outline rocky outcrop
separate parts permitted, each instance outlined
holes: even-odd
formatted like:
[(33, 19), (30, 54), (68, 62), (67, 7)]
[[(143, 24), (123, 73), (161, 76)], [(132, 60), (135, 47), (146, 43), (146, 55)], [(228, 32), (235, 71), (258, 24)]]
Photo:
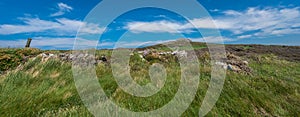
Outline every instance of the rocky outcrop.
[[(83, 54), (81, 53), (77, 54), (61, 53), (57, 54), (47, 53), (42, 53), (37, 56), (42, 58), (42, 62), (48, 61), (50, 59), (58, 59), (65, 62), (71, 62), (75, 65), (84, 65), (93, 64), (95, 65), (101, 63), (105, 63), (109, 61), (105, 55), (100, 56), (96, 56), (89, 54)], [(129, 54), (132, 56), (136, 54), (138, 54), (142, 61), (150, 62), (155, 59), (164, 62), (169, 62), (170, 57), (185, 58), (189, 57), (188, 56), (188, 52), (183, 50), (181, 51), (167, 51), (159, 52), (155, 50), (143, 50), (145, 51), (140, 51)], [(237, 73), (243, 73), (250, 74), (252, 73), (252, 69), (248, 66), (248, 61), (243, 60), (239, 57), (231, 53), (227, 53), (227, 59), (226, 59), (222, 61), (216, 61), (215, 64), (220, 66), (225, 69), (236, 72)]]
[(36, 57), (40, 57), (42, 58), (42, 62), (45, 62), (49, 60), (50, 59), (56, 59), (66, 62), (73, 62), (75, 64), (81, 64), (82, 62), (86, 64), (96, 64), (106, 62), (108, 61), (105, 55), (100, 56), (100, 57), (89, 54), (81, 54), (83, 53), (75, 54), (61, 53), (57, 54), (47, 53), (43, 53), (41, 54), (40, 54)]
[(215, 62), (216, 65), (220, 65), (222, 68), (232, 71), (239, 73), (243, 73), (250, 74), (252, 73), (252, 69), (247, 65), (249, 64), (248, 61), (243, 60), (239, 57), (231, 53), (227, 53), (227, 60), (221, 62), (219, 61)]

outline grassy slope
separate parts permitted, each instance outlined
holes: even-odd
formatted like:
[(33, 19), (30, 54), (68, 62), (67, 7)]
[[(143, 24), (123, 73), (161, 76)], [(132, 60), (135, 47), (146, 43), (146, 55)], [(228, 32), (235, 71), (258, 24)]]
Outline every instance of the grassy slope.
[[(216, 105), (208, 115), (209, 116), (223, 115), (240, 116), (266, 115), (277, 116), (300, 116), (300, 72), (300, 63), (277, 59), (275, 55), (259, 55), (254, 59), (249, 62), (254, 71), (252, 76), (235, 73), (228, 71), (223, 91)], [(13, 71), (6, 75), (0, 77), (0, 116), (53, 116), (57, 115), (62, 116), (92, 116), (84, 106), (81, 101), (77, 93), (72, 76), (71, 64), (55, 60), (51, 60), (43, 63), (40, 58), (28, 62), (19, 70)], [(158, 93), (148, 98), (142, 98), (134, 97), (126, 93), (119, 89), (116, 83), (113, 79), (109, 66), (99, 64), (96, 69), (99, 80), (106, 93), (119, 105), (133, 111), (147, 111), (156, 109), (162, 106), (172, 99), (177, 90), (179, 82), (180, 70), (178, 64), (171, 64), (165, 64), (168, 73), (167, 81), (163, 89)], [(200, 106), (205, 94), (210, 78), (210, 69), (205, 62), (201, 62), (201, 73), (199, 88), (194, 101), (182, 116), (197, 116)], [(131, 74), (137, 82), (143, 85), (149, 82), (149, 77), (147, 76), (149, 64), (143, 62), (136, 56), (131, 58), (132, 69)], [(111, 51), (98, 51), (97, 54), (107, 54)], [(143, 67), (138, 66), (143, 63)]]
[(38, 49), (31, 48), (19, 49), (14, 48), (10, 49), (1, 49), (0, 47), (0, 72), (3, 72), (10, 69), (11, 70), (12, 70), (20, 64), (25, 61), (26, 61), (26, 58), (31, 56), (35, 56), (40, 53), (43, 52)]

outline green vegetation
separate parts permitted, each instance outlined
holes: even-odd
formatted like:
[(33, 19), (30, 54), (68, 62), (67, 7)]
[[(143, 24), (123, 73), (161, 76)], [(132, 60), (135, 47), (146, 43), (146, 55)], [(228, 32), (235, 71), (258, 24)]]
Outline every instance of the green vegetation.
[[(192, 48), (188, 46), (181, 46), (177, 49), (182, 50), (189, 50), (193, 49), (197, 50), (200, 49), (207, 48), (207, 45), (204, 43), (194, 42), (190, 42), (190, 43), (192, 47)], [(146, 47), (146, 48), (150, 49), (154, 49), (160, 51), (170, 51), (170, 47), (169, 49), (166, 45), (160, 44), (152, 46)], [(171, 44), (171, 45), (174, 44), (176, 45), (177, 41), (176, 41)]]
[(12, 70), (20, 64), (25, 61), (26, 61), (27, 57), (34, 56), (42, 52), (38, 49), (30, 48), (26, 48), (24, 49), (0, 49), (0, 72), (2, 72), (10, 69)]
[[(220, 97), (215, 106), (207, 116), (217, 116), (221, 115), (226, 116), (300, 116), (300, 72), (300, 62), (292, 62), (280, 59), (271, 54), (264, 54), (255, 56), (249, 60), (249, 65), (253, 70), (252, 75), (240, 74), (234, 72), (228, 71), (223, 90)], [(83, 104), (76, 90), (72, 74), (71, 63), (61, 61), (52, 59), (43, 63), (39, 57), (28, 61), (20, 68), (0, 77), (0, 116), (92, 116)], [(119, 88), (111, 72), (110, 64), (98, 64), (96, 69), (99, 82), (107, 95), (116, 103), (120, 106), (136, 112), (154, 110), (159, 108), (168, 103), (174, 96), (180, 83), (180, 68), (175, 58), (170, 57), (168, 63), (155, 60), (148, 62), (142, 61), (139, 57), (134, 55), (130, 59), (131, 73), (134, 80), (143, 86), (151, 81), (148, 75), (148, 69), (153, 61), (159, 62), (165, 66), (168, 74), (165, 85), (157, 94), (146, 98), (132, 96)], [(199, 87), (195, 99), (186, 111), (182, 116), (197, 116), (202, 101), (205, 95), (210, 79), (210, 68), (208, 62), (202, 61), (207, 58), (199, 58), (201, 64), (200, 69), (201, 74)], [(110, 58), (111, 50), (96, 51), (97, 55), (106, 55)], [(10, 50), (4, 54), (9, 56), (17, 51), (22, 51), (21, 50)], [(1, 64), (6, 63), (5, 59), (1, 59)], [(40, 52), (34, 52), (29, 55), (35, 55)], [(8, 66), (15, 66), (12, 61)], [(7, 69), (6, 66), (0, 69)], [(4, 58), (2, 54), (0, 58)]]
[(243, 46), (243, 50), (247, 50), (253, 48), (251, 46), (245, 45), (247, 46)]

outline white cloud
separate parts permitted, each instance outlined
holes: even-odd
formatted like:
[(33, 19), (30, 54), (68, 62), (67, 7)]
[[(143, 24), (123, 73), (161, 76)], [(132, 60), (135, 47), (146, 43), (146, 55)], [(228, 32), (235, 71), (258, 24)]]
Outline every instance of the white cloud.
[(235, 16), (242, 15), (240, 12), (232, 10), (229, 10), (222, 12), (226, 15), (230, 15)]
[(133, 47), (146, 46), (160, 44), (172, 41), (175, 41), (175, 39), (170, 39), (166, 40), (162, 40), (146, 41), (135, 41), (131, 42), (121, 41), (117, 43), (116, 42), (115, 48), (124, 48)]
[(43, 47), (43, 46), (55, 48), (68, 48), (73, 46), (75, 38), (61, 37), (34, 37), (31, 44), (31, 47)]
[[(208, 18), (196, 18), (188, 21), (192, 23), (184, 23), (162, 20), (164, 21), (142, 22), (130, 22), (124, 27), (130, 31), (137, 33), (142, 32), (152, 32), (159, 33), (163, 32), (170, 33), (187, 32), (191, 32), (191, 29), (195, 27), (191, 24), (194, 24), (196, 28), (211, 29), (217, 28), (223, 30), (227, 30), (231, 32), (235, 35), (240, 35), (247, 32), (254, 33), (253, 36), (261, 36), (259, 37), (274, 35), (295, 34), (300, 34), (299, 30), (300, 30), (300, 7), (288, 8), (272, 8), (270, 7), (266, 8), (252, 7), (242, 11), (229, 10), (221, 12), (224, 15), (216, 17), (212, 20)], [(242, 36), (241, 36), (238, 38), (247, 38)], [(212, 21), (215, 23), (210, 23)]]
[(274, 30), (270, 33), (277, 35), (291, 34), (300, 34), (300, 29), (293, 29), (289, 28), (287, 29), (280, 29)]
[(24, 25), (16, 25), (6, 24), (0, 25), (0, 34), (4, 35), (9, 34), (25, 33), (32, 32), (38, 32), (47, 30), (52, 29), (54, 29), (60, 26), (61, 25), (57, 22), (48, 21), (37, 19), (39, 18), (21, 18), (21, 20), (26, 24)]
[(25, 47), (26, 41), (25, 39), (21, 39), (17, 40), (0, 40), (0, 47), (3, 48), (9, 47), (14, 48), (16, 48)]
[(53, 29), (55, 30), (65, 32), (69, 32), (75, 34), (76, 34), (79, 28), (81, 28), (80, 31), (81, 33), (92, 34), (99, 34), (101, 33), (106, 29), (101, 27), (97, 24), (91, 23), (89, 23), (77, 20), (72, 20), (64, 18), (60, 18), (62, 19), (57, 19), (57, 23), (58, 21), (61, 25), (57, 29)]
[(217, 9), (212, 9), (208, 11), (212, 12), (219, 12), (221, 10)]
[[(63, 38), (58, 37), (54, 38), (48, 37), (34, 37), (31, 44), (31, 47), (52, 47), (53, 49), (58, 48), (68, 48), (72, 47), (74, 42), (74, 38), (67, 38), (61, 37)], [(15, 40), (0, 40), (0, 46), (3, 47), (9, 47), (7, 46), (14, 47), (24, 47), (26, 43), (27, 39), (19, 39)]]
[[(251, 31), (255, 31), (260, 32), (256, 34), (256, 36), (260, 36), (277, 35), (277, 33), (271, 33), (277, 30), (286, 30), (279, 34), (294, 34), (294, 30), (295, 31), (299, 29), (299, 25), (300, 21), (300, 11), (298, 7), (292, 8), (262, 8), (254, 7), (252, 8), (248, 8), (247, 10), (243, 11), (235, 11), (231, 10), (225, 11), (224, 10), (225, 16), (217, 18), (216, 19), (215, 21), (217, 25), (223, 25), (222, 22), (226, 22), (230, 26), (226, 28), (219, 27), (222, 29), (229, 30), (236, 34), (240, 34)], [(298, 28), (298, 29), (291, 29), (291, 27), (295, 27)]]
[(208, 36), (210, 37), (198, 38), (190, 38), (190, 40), (192, 40), (194, 42), (200, 42), (215, 43), (221, 43), (231, 41), (233, 41), (233, 39), (226, 37), (222, 37)]
[[(193, 19), (189, 21), (192, 23), (185, 23), (166, 21), (167, 20), (148, 22), (138, 22), (140, 21), (134, 22), (130, 22), (123, 28), (135, 33), (149, 32), (160, 33), (177, 33), (184, 32), (186, 33), (193, 32), (192, 28), (216, 28), (216, 26), (212, 20), (208, 18), (201, 18), (199, 19)], [(225, 22), (219, 22), (222, 23), (221, 28), (229, 28), (230, 25)]]
[(179, 33), (177, 32), (183, 29), (185, 29), (183, 24), (178, 23), (174, 22), (171, 22), (163, 20), (163, 21), (146, 22), (129, 22), (125, 28), (125, 29), (129, 30), (134, 33), (147, 32), (154, 32), (159, 33), (163, 32), (174, 33)]
[[(65, 48), (69, 49), (73, 49), (74, 44), (75, 40), (75, 38), (69, 37), (35, 37), (31, 38), (33, 39), (31, 43), (31, 47), (38, 48), (42, 48), (59, 49)], [(0, 47), (15, 47), (19, 48), (20, 47), (24, 47), (26, 43), (27, 39), (18, 39), (16, 40), (0, 40)], [(80, 42), (80, 45), (83, 45), (91, 47), (95, 47), (95, 42), (98, 40), (77, 39), (79, 40), (76, 41)]]
[(185, 24), (185, 28), (189, 29), (192, 28), (199, 28), (214, 29), (214, 28), (227, 29), (231, 28), (232, 22), (225, 22), (221, 20), (215, 20), (208, 18), (198, 18), (188, 21), (192, 23), (189, 23)]
[(252, 37), (254, 35), (241, 35), (236, 38), (240, 39), (243, 39)]
[(105, 29), (98, 26), (100, 25), (92, 23), (88, 23), (81, 21), (77, 20), (73, 20), (64, 18), (56, 19), (56, 21), (54, 21), (42, 20), (38, 18), (20, 18), (20, 20), (22, 20), (24, 24), (19, 24), (15, 25), (11, 24), (6, 24), (0, 25), (0, 34), (2, 35), (6, 35), (24, 33), (29, 33), (44, 32), (48, 32), (50, 31), (55, 32), (51, 35), (65, 35), (72, 36), (76, 35), (77, 31), (80, 27), (82, 27), (81, 31), (82, 33), (93, 34), (99, 34), (103, 32), (104, 30)]
[(69, 12), (74, 9), (70, 6), (66, 4), (62, 3), (58, 3), (57, 6), (57, 12), (56, 12), (52, 14), (50, 14), (51, 17), (60, 16), (66, 14), (64, 13)]

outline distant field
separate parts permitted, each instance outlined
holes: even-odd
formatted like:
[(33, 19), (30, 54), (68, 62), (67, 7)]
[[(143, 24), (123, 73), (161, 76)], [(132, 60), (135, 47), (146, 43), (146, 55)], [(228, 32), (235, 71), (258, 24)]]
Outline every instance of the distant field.
[[(249, 66), (252, 70), (252, 74), (238, 73), (228, 70), (223, 90), (220, 97), (215, 106), (208, 114), (208, 116), (300, 116), (300, 68), (299, 57), (300, 47), (278, 46), (246, 45), (227, 45), (226, 50), (236, 55), (249, 62)], [(66, 51), (43, 51), (36, 49), (0, 49), (0, 64), (2, 73), (0, 77), (0, 116), (93, 116), (83, 104), (76, 90), (71, 68), (71, 63), (55, 59), (51, 59), (43, 62), (41, 57), (36, 57), (38, 54), (47, 52), (54, 53), (68, 52)], [(144, 112), (157, 109), (168, 103), (174, 96), (178, 89), (180, 76), (180, 68), (175, 58), (169, 57), (168, 63), (149, 58), (148, 62), (142, 61), (138, 55), (133, 55), (130, 60), (131, 74), (136, 82), (142, 86), (150, 82), (148, 71), (150, 65), (155, 62), (159, 62), (165, 66), (168, 74), (165, 86), (155, 95), (145, 98), (132, 96), (121, 90), (114, 79), (111, 70), (109, 63), (100, 63), (96, 65), (96, 70), (99, 82), (107, 95), (116, 103), (120, 106), (136, 112)], [(182, 116), (198, 116), (198, 112), (209, 84), (211, 68), (209, 56), (204, 56), (207, 51), (206, 46), (201, 43), (192, 43), (200, 63), (200, 84), (195, 99)], [(96, 56), (106, 55), (109, 60), (112, 50), (96, 50)], [(149, 47), (161, 51), (167, 51), (170, 50), (161, 45)]]

